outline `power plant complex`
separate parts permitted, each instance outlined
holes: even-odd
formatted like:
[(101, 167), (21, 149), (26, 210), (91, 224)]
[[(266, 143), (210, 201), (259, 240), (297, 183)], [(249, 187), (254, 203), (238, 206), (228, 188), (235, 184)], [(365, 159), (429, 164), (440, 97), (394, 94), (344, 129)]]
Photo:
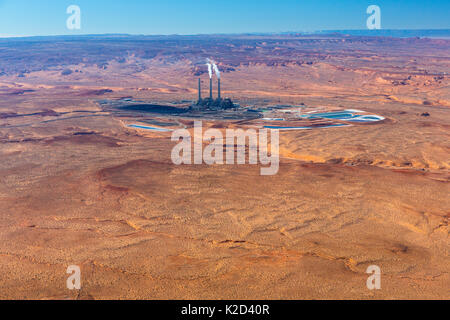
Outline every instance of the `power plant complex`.
[[(222, 99), (221, 94), (221, 76), (220, 71), (215, 61), (208, 58), (206, 65), (208, 66), (209, 82), (209, 98), (202, 99), (202, 91), (201, 85), (202, 83), (200, 77), (198, 80), (198, 100), (196, 104), (191, 109), (198, 110), (219, 110), (237, 108), (231, 100), (230, 98)], [(213, 94), (213, 70), (216, 75), (218, 80), (218, 92), (217, 99), (214, 99)]]
[(201, 110), (211, 110), (230, 109), (236, 107), (232, 100), (228, 98), (223, 99), (221, 96), (221, 80), (222, 79), (218, 78), (218, 92), (217, 97), (218, 98), (214, 99), (213, 94), (213, 80), (211, 76), (209, 83), (209, 97), (205, 98), (202, 98), (202, 82), (200, 78), (198, 80), (198, 99), (197, 103), (193, 107), (194, 109)]

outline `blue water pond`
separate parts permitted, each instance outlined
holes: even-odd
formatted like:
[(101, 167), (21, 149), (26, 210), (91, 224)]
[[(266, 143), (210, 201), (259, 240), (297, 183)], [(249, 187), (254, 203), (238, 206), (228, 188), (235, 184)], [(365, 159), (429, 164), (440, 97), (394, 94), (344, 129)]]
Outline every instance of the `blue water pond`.
[(172, 129), (168, 129), (155, 127), (146, 126), (138, 125), (128, 125), (128, 127), (142, 129), (154, 131), (163, 132), (169, 132), (173, 131)]

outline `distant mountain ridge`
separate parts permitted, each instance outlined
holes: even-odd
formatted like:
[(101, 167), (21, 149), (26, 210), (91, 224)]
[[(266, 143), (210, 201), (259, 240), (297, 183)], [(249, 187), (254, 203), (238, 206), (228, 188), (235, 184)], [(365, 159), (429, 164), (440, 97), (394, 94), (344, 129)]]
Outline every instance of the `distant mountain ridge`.
[(394, 37), (402, 38), (415, 37), (430, 37), (435, 38), (439, 37), (450, 38), (450, 29), (407, 29), (403, 30), (399, 29), (385, 29), (371, 30), (365, 29), (363, 30), (331, 30), (315, 31), (310, 34), (329, 34), (331, 33), (346, 34), (354, 36), (371, 36)]
[(108, 38), (112, 39), (129, 38), (157, 39), (180, 38), (216, 37), (220, 37), (261, 36), (276, 36), (297, 35), (310, 36), (319, 35), (317, 36), (330, 35), (368, 36), (383, 37), (406, 38), (450, 38), (450, 29), (380, 29), (376, 30), (362, 29), (344, 29), (342, 30), (326, 30), (304, 31), (270, 32), (237, 33), (225, 34), (204, 34), (182, 35), (177, 34), (165, 35), (126, 34), (96, 34), (74, 35), (56, 35), (42, 36), (12, 37), (0, 38), (2, 42), (10, 40), (18, 40), (22, 39), (27, 40), (31, 39), (38, 40), (63, 40), (64, 38), (77, 39), (81, 40), (91, 38)]

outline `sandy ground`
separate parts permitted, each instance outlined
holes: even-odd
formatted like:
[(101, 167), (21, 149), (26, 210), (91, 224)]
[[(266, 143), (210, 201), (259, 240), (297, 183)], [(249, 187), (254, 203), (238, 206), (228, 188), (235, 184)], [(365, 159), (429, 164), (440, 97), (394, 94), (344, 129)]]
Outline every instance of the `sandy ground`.
[[(187, 58), (168, 63), (161, 57), (145, 60), (129, 57), (126, 63), (111, 62), (106, 70), (94, 66), (73, 65), (84, 73), (61, 76), (61, 70), (34, 71), (23, 77), (8, 74), (0, 79), (0, 299), (446, 299), (450, 298), (449, 254), (450, 106), (449, 78), (439, 74), (450, 71), (449, 41), (399, 42), (396, 46), (382, 47), (377, 54), (369, 50), (364, 43), (339, 51), (339, 44), (332, 43), (326, 59), (309, 64), (274, 65), (263, 60), (234, 66), (234, 70), (223, 74), (223, 93), (244, 105), (288, 103), (361, 109), (381, 115), (388, 120), (378, 124), (280, 133), (280, 170), (276, 176), (260, 176), (259, 165), (174, 166), (169, 155), (173, 146), (168, 133), (145, 133), (124, 127), (122, 121), (101, 109), (95, 100), (128, 97), (163, 102), (196, 99), (196, 62)], [(77, 264), (82, 270), (82, 290), (70, 292), (66, 287), (66, 267)], [(382, 290), (368, 291), (366, 268), (378, 264), (382, 272)], [(307, 53), (294, 46), (295, 60)]]

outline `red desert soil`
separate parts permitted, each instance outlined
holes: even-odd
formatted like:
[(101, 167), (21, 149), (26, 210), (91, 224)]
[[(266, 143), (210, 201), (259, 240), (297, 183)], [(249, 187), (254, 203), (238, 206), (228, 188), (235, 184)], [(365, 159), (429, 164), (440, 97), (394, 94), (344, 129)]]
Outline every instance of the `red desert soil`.
[[(7, 299), (397, 299), (449, 299), (450, 278), (449, 274), (450, 114), (450, 40), (344, 38), (268, 38), (218, 39), (216, 47), (206, 52), (206, 44), (183, 42), (174, 47), (162, 41), (158, 50), (157, 41), (145, 51), (140, 48), (122, 59), (111, 57), (103, 64), (87, 59), (39, 69), (31, 65), (23, 76), (11, 71), (0, 78), (0, 298)], [(224, 95), (244, 105), (303, 104), (313, 107), (331, 107), (364, 110), (384, 117), (388, 120), (371, 125), (284, 132), (280, 134), (281, 168), (276, 176), (261, 176), (259, 165), (173, 166), (170, 156), (173, 145), (169, 133), (150, 133), (123, 127), (123, 119), (102, 110), (97, 100), (129, 97), (163, 103), (196, 99), (197, 76), (207, 82), (205, 58), (211, 56), (220, 63)], [(82, 290), (76, 292), (66, 289), (67, 266), (79, 265), (82, 272)], [(382, 290), (370, 291), (366, 286), (369, 265), (379, 265), (382, 272)], [(216, 122), (213, 126), (221, 128), (233, 125), (228, 122)], [(63, 69), (79, 70), (67, 75), (60, 74)]]

